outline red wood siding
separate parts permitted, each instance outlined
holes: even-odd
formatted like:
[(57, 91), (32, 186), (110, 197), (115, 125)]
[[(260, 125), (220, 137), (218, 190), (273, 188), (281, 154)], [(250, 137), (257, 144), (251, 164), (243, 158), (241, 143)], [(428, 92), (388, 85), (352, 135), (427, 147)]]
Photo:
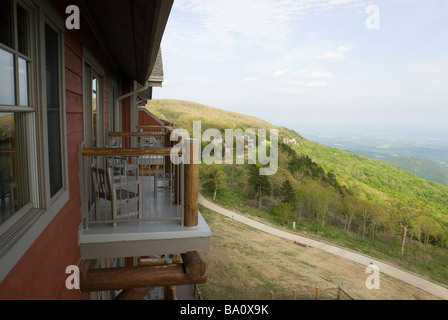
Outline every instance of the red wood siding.
[[(90, 30), (86, 21), (81, 19), (81, 29), (72, 31), (65, 30), (65, 53), (66, 117), (68, 172), (70, 199), (62, 209), (50, 223), (6, 277), (0, 284), (0, 299), (87, 299), (88, 295), (82, 294), (77, 290), (68, 290), (65, 286), (65, 281), (68, 276), (65, 272), (67, 265), (77, 265), (80, 260), (80, 253), (78, 243), (78, 228), (81, 224), (78, 170), (78, 143), (83, 141), (83, 126), (82, 51), (83, 46), (91, 52), (107, 72), (110, 67), (107, 57)], [(50, 0), (65, 21), (65, 9), (70, 3), (65, 0)], [(107, 73), (104, 82), (106, 133), (108, 124), (108, 92), (109, 84)], [(129, 127), (129, 103), (123, 109), (123, 119), (124, 127)]]
[(161, 126), (159, 122), (158, 122), (146, 112), (143, 110), (139, 110), (138, 119), (139, 125), (152, 125)]

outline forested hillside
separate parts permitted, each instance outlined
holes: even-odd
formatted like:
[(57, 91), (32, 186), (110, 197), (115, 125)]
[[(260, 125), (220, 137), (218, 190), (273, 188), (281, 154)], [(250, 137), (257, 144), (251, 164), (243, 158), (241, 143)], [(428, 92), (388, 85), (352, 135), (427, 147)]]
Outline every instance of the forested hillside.
[(418, 176), (427, 180), (436, 182), (441, 184), (448, 185), (448, 169), (442, 167), (428, 160), (420, 158), (408, 156), (396, 156), (394, 157), (390, 157), (380, 158), (379, 160), (396, 166), (402, 168), (415, 174)]
[(407, 171), (392, 165), (366, 157), (321, 145), (305, 139), (296, 132), (282, 127), (277, 127), (257, 118), (225, 111), (186, 101), (153, 100), (146, 107), (158, 117), (177, 123), (178, 127), (191, 131), (193, 120), (202, 122), (202, 129), (215, 128), (220, 130), (242, 128), (279, 129), (279, 169), (274, 176), (260, 176), (254, 165), (201, 165), (200, 169), (203, 192), (222, 204), (234, 207), (241, 207), (258, 212), (264, 212), (287, 226), (294, 221), (299, 225), (311, 225), (313, 230), (322, 230), (329, 225), (348, 235), (355, 235), (363, 239), (395, 243), (399, 249), (397, 255), (404, 256), (410, 243), (417, 243), (443, 248), (448, 248), (448, 187), (443, 185), (422, 179)]

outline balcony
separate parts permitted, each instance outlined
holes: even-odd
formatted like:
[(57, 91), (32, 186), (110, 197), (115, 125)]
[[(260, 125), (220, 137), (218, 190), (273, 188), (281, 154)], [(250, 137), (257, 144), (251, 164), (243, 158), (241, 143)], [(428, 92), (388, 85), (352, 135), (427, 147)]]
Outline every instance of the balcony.
[[(169, 132), (153, 132), (125, 133), (110, 133), (109, 137), (116, 147), (100, 148), (86, 148), (84, 143), (79, 144), (80, 182), (82, 224), (79, 229), (78, 236), (82, 259), (86, 260), (93, 259), (124, 257), (135, 257), (170, 254), (180, 254), (191, 251), (208, 252), (210, 243), (211, 231), (198, 209), (197, 198), (198, 193), (197, 164), (172, 164), (170, 157), (171, 147), (167, 147)], [(191, 150), (198, 150), (198, 143), (189, 139), (185, 145)]]

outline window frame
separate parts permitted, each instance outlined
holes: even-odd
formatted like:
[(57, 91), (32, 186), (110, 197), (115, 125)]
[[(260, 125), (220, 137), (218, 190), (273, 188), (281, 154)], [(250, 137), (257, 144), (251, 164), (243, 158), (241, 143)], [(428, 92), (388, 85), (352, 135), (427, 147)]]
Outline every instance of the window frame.
[[(68, 160), (67, 149), (65, 83), (65, 21), (47, 1), (19, 0), (13, 0), (14, 6), (13, 14), (16, 15), (16, 3), (29, 10), (30, 16), (29, 48), (31, 60), (29, 94), (32, 100), (30, 107), (0, 106), (0, 112), (27, 112), (26, 120), (27, 128), (26, 135), (29, 142), (27, 145), (30, 188), (30, 202), (19, 210), (0, 226), (0, 278), (0, 282), (6, 277), (9, 272), (21, 258), (69, 200)], [(45, 25), (50, 26), (58, 35), (59, 96), (60, 110), (62, 188), (51, 198), (48, 144), (46, 84)], [(15, 37), (14, 41), (16, 52), (19, 57), (24, 55), (16, 51), (18, 44), (16, 22), (14, 22)], [(20, 105), (20, 100), (17, 99), (19, 89), (15, 91), (16, 105)], [(12, 51), (8, 46), (8, 52)], [(18, 63), (14, 62), (16, 68)], [(6, 46), (0, 44), (2, 48)], [(16, 86), (18, 80), (16, 76)]]
[[(45, 171), (46, 173), (44, 177), (45, 181), (44, 185), (45, 189), (44, 208), (46, 209), (55, 204), (64, 193), (68, 192), (68, 170), (67, 147), (66, 117), (65, 84), (65, 57), (64, 50), (65, 42), (63, 30), (63, 25), (58, 27), (58, 24), (46, 17), (40, 26), (41, 54), (41, 76), (45, 85), (45, 90), (41, 90), (42, 98), (41, 119), (42, 127), (40, 131), (46, 143), (40, 144), (44, 146), (43, 154)], [(45, 72), (46, 68), (45, 41), (45, 26), (48, 25), (58, 36), (58, 63), (59, 93), (60, 119), (59, 117), (60, 125), (61, 160), (62, 182), (62, 188), (51, 198), (50, 181), (50, 175), (48, 145), (48, 118), (46, 90), (46, 76)]]
[(82, 81), (83, 83), (83, 107), (84, 137), (84, 141), (87, 147), (92, 147), (93, 128), (92, 105), (92, 80), (95, 75), (97, 79), (97, 86), (96, 90), (97, 100), (96, 99), (97, 107), (97, 113), (100, 120), (97, 124), (97, 138), (96, 147), (103, 147), (106, 145), (105, 132), (105, 93), (106, 82), (105, 71), (101, 65), (89, 51), (89, 50), (83, 47), (82, 69), (83, 77)]
[[(0, 255), (2, 248), (2, 238), (8, 234), (8, 229), (17, 224), (34, 207), (40, 203), (33, 193), (33, 187), (36, 187), (37, 181), (33, 175), (33, 169), (35, 169), (32, 159), (35, 158), (35, 146), (37, 142), (36, 138), (33, 134), (35, 128), (36, 118), (36, 97), (31, 93), (32, 99), (32, 106), (20, 106), (20, 92), (18, 74), (18, 59), (21, 58), (32, 63), (30, 74), (30, 92), (34, 91), (33, 85), (37, 82), (32, 80), (35, 80), (37, 59), (35, 42), (32, 36), (31, 26), (36, 24), (36, 9), (33, 5), (26, 1), (12, 0), (14, 20), (13, 30), (14, 34), (13, 49), (0, 43), (0, 48), (13, 55), (14, 75), (14, 86), (15, 90), (14, 94), (15, 100), (15, 105), (0, 105), (0, 112), (9, 113), (22, 113), (25, 115), (26, 129), (25, 135), (27, 140), (26, 151), (28, 155), (28, 175), (30, 199), (25, 205), (16, 212), (5, 222), (0, 225)], [(18, 4), (25, 8), (30, 14), (30, 36), (29, 43), (30, 55), (29, 58), (18, 51), (18, 38), (16, 13)]]

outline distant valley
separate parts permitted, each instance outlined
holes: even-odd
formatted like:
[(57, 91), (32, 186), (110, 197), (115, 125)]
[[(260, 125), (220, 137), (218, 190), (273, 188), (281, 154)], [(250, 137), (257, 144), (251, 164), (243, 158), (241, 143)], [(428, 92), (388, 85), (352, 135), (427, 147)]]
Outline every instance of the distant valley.
[(443, 184), (448, 185), (448, 131), (440, 129), (424, 129), (416, 130), (410, 127), (358, 127), (346, 128), (331, 126), (305, 126), (301, 125), (298, 131), (303, 137), (324, 145), (344, 150), (386, 162), (409, 171), (424, 179)]

